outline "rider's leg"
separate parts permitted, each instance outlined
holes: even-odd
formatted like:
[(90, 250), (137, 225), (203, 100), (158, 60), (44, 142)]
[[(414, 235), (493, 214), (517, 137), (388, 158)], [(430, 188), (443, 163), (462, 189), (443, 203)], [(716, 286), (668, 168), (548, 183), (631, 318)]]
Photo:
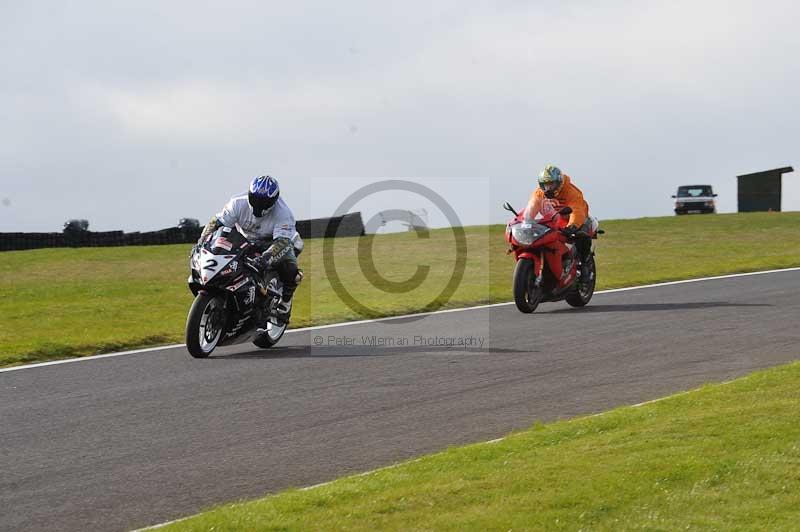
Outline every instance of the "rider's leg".
[(283, 292), (282, 299), (278, 306), (278, 318), (287, 323), (291, 315), (292, 299), (296, 289), (303, 276), (302, 272), (298, 267), (294, 254), (289, 254), (286, 258), (275, 265), (275, 269), (279, 276), (283, 284)]
[[(581, 262), (581, 274), (584, 279), (591, 273), (588, 267), (588, 263), (592, 252), (592, 239), (589, 237), (580, 237), (576, 239), (576, 247), (579, 254), (579, 258)], [(591, 234), (593, 228), (592, 219), (588, 219), (580, 229), (583, 232)]]
[(577, 249), (579, 253), (580, 261), (584, 262), (590, 257), (591, 253), (592, 246), (592, 242), (591, 238), (585, 237), (578, 237), (575, 242)]

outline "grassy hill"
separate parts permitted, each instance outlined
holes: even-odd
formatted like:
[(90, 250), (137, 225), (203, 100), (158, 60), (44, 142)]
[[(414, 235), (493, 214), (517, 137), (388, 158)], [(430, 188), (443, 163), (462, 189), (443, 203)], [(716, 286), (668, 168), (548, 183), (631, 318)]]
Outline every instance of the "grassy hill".
[[(130, 348), (183, 342), (183, 328), (192, 297), (187, 287), (189, 245), (145, 247), (52, 249), (1, 253), (0, 271), (0, 366), (94, 354)], [(746, 214), (637, 219), (603, 222), (607, 235), (598, 242), (598, 290), (720, 274), (800, 266), (800, 213), (758, 213)], [(359, 245), (369, 241), (361, 238), (336, 239), (333, 254), (340, 281), (355, 299), (371, 308), (368, 318), (416, 312), (430, 302), (451, 277), (456, 262), (456, 247), (451, 229), (432, 230), (428, 239), (410, 233), (376, 236), (371, 244), (375, 270), (391, 282), (407, 281), (421, 264), (430, 268), (424, 282), (409, 293), (387, 293), (367, 282), (359, 262)], [(466, 227), (467, 254), (464, 277), (446, 307), (455, 307), (510, 300), (513, 259), (505, 254), (504, 226)], [(325, 274), (322, 240), (309, 240), (299, 262), (307, 274), (297, 293), (293, 321), (294, 327), (365, 318), (342, 303)]]

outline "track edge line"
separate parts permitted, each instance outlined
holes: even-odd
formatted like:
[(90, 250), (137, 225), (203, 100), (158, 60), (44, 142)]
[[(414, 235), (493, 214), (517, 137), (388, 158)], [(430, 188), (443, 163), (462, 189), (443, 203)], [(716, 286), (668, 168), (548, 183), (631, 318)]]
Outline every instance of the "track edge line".
[[(321, 325), (288, 330), (286, 334), (298, 333), (310, 331), (388, 321), (475, 310), (506, 306), (514, 304), (513, 302), (498, 303), (403, 315)], [(715, 276), (674, 281), (629, 287), (610, 289), (596, 292), (595, 295), (614, 293), (685, 284), (752, 276), (799, 271), (800, 267), (786, 268)], [(185, 347), (185, 344), (173, 344), (120, 352), (109, 353), (37, 363), (27, 364), (5, 368), (0, 368), (0, 373), (71, 363), (123, 356)]]

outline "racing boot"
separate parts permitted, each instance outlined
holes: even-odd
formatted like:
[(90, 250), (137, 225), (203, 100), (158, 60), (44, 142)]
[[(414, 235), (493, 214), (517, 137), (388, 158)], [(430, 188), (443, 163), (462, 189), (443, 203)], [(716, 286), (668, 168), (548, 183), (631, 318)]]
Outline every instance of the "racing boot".
[(291, 316), (292, 302), (293, 296), (298, 284), (303, 280), (303, 270), (297, 269), (297, 273), (294, 279), (295, 283), (284, 283), (283, 291), (281, 300), (277, 306), (276, 311), (278, 322), (282, 324), (288, 324)]
[(291, 316), (292, 303), (291, 299), (287, 300), (281, 299), (276, 308), (276, 314), (277, 320), (279, 324), (288, 324)]

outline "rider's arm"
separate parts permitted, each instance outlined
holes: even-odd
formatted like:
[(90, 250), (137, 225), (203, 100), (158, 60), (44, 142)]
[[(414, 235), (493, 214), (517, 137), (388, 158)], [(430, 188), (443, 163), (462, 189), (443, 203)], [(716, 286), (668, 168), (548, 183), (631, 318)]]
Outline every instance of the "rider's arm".
[(275, 222), (273, 230), (272, 239), (276, 241), (280, 239), (288, 239), (290, 242), (296, 234), (295, 219), (291, 211), (283, 201), (279, 200), (275, 207)]
[(203, 230), (198, 242), (202, 243), (208, 236), (220, 227), (235, 227), (238, 214), (236, 210), (235, 204), (232, 198), (223, 208), (219, 213), (212, 217)]
[(243, 213), (241, 212), (242, 208), (242, 202), (237, 202), (235, 197), (230, 199), (220, 212), (216, 214), (216, 218), (221, 226), (229, 227), (233, 228), (242, 217)]
[(572, 208), (572, 213), (571, 213), (568, 225), (573, 225), (576, 227), (582, 227), (588, 217), (588, 204), (585, 200), (582, 192), (576, 187), (570, 184), (565, 190), (564, 193), (563, 203)]
[(273, 265), (286, 259), (294, 259), (294, 252), (293, 239), (296, 235), (295, 220), (293, 215), (285, 203), (279, 200), (274, 209), (275, 223), (272, 236), (272, 242), (270, 246), (263, 255), (265, 263), (269, 265)]
[(217, 217), (218, 216), (214, 216), (207, 224), (203, 230), (198, 241), (200, 243), (204, 242), (207, 237), (217, 229), (223, 225)]
[(540, 189), (537, 189), (531, 196), (530, 200), (525, 210), (524, 217), (527, 220), (532, 220), (541, 212), (544, 195)]
[(211, 219), (205, 227), (198, 242), (202, 243), (209, 235), (221, 227), (227, 227), (234, 228), (242, 216), (241, 202), (237, 202), (235, 198), (231, 198), (225, 205), (222, 210), (213, 217)]

